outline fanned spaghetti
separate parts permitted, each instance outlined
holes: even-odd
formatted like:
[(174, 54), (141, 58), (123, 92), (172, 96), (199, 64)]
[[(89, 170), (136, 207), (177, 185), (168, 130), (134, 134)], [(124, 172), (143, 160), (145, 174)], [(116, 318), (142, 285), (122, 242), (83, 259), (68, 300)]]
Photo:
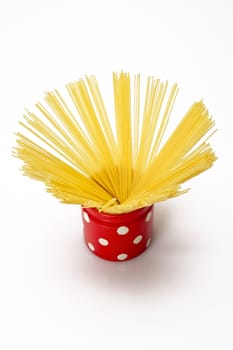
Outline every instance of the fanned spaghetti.
[(25, 175), (45, 183), (47, 191), (65, 203), (74, 204), (79, 204), (85, 207), (94, 207), (104, 212), (116, 214), (126, 212), (177, 196), (188, 191), (181, 189), (181, 185), (186, 181), (208, 169), (213, 165), (216, 157), (207, 140), (202, 139), (213, 129), (214, 123), (202, 101), (194, 103), (166, 142), (161, 146), (178, 90), (177, 85), (173, 85), (168, 92), (168, 82), (164, 83), (153, 77), (148, 77), (143, 110), (141, 114), (140, 74), (136, 75), (132, 83), (128, 73), (113, 73), (113, 82), (115, 113), (115, 133), (111, 124), (95, 77), (92, 76), (67, 84), (68, 97), (66, 101), (57, 90), (45, 94), (45, 104), (36, 103), (37, 113), (28, 112), (23, 116), (25, 121), (20, 123), (31, 136), (29, 137), (21, 133), (17, 133), (17, 145), (14, 149), (14, 155), (23, 161), (22, 169)]

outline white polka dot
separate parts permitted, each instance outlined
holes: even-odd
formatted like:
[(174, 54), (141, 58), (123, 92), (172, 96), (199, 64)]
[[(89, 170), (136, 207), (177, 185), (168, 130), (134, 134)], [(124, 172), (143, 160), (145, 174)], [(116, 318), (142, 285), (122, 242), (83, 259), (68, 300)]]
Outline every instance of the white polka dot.
[(122, 261), (127, 259), (128, 255), (124, 253), (120, 254), (117, 256), (118, 261), (119, 260)]
[(90, 219), (88, 214), (86, 213), (88, 212), (84, 212), (83, 214), (84, 220), (88, 223), (90, 223)]
[(89, 247), (91, 251), (95, 251), (95, 248), (93, 244), (89, 242), (88, 243), (88, 247)]
[(151, 242), (151, 238), (149, 238), (146, 244), (147, 249), (148, 248)]
[(147, 222), (151, 221), (150, 220), (152, 215), (152, 211), (148, 212), (148, 213), (145, 220)]
[(110, 243), (109, 242), (108, 240), (103, 238), (99, 238), (98, 241), (102, 246), (106, 246)]
[(119, 228), (118, 226), (117, 233), (120, 235), (124, 235), (128, 233), (129, 232), (129, 228), (126, 226), (120, 226)]
[(134, 244), (136, 244), (140, 243), (143, 237), (142, 235), (138, 235), (133, 241)]

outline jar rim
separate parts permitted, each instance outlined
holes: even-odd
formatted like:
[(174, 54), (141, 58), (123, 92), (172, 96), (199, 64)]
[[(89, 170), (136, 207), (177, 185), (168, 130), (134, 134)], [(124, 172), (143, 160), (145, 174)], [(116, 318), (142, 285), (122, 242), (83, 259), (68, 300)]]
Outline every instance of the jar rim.
[(153, 205), (148, 205), (150, 206), (143, 207), (132, 211), (127, 213), (117, 214), (112, 214), (98, 211), (98, 209), (94, 208), (92, 208), (82, 207), (82, 211), (87, 213), (90, 218), (90, 220), (98, 221), (102, 223), (107, 223), (116, 224), (120, 223), (125, 222), (129, 223), (135, 220), (140, 220), (141, 217), (146, 216), (148, 212), (152, 209)]

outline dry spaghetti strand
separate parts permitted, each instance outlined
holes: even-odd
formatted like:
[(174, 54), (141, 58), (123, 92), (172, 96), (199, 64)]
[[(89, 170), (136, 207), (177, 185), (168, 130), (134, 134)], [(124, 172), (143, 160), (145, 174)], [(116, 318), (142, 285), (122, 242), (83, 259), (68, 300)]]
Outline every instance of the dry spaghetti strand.
[(118, 154), (119, 187), (118, 197), (121, 204), (126, 198), (129, 194), (131, 186), (132, 180), (132, 145), (131, 122), (131, 103), (130, 78), (129, 74), (120, 73), (120, 74), (113, 73), (114, 98), (115, 102), (116, 129), (117, 134)]

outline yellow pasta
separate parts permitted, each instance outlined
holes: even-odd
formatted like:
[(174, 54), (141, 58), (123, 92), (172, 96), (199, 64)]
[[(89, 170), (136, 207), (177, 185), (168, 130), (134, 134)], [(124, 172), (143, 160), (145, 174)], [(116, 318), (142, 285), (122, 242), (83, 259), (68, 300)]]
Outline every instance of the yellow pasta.
[(115, 113), (115, 126), (110, 122), (96, 78), (92, 76), (67, 84), (67, 99), (57, 90), (45, 94), (45, 103), (36, 103), (36, 113), (27, 110), (23, 121), (19, 122), (26, 132), (17, 134), (17, 144), (12, 154), (23, 161), (22, 171), (27, 177), (44, 182), (48, 192), (67, 204), (79, 204), (84, 207), (94, 207), (101, 211), (114, 214), (125, 213), (161, 201), (178, 196), (188, 191), (181, 188), (182, 184), (211, 167), (217, 158), (207, 141), (215, 124), (202, 101), (193, 104), (168, 139), (164, 143), (164, 136), (178, 91), (176, 84), (169, 88), (168, 83), (148, 76), (145, 97), (145, 101), (141, 103), (141, 81), (139, 73), (131, 80), (129, 73), (113, 73), (113, 86)]

